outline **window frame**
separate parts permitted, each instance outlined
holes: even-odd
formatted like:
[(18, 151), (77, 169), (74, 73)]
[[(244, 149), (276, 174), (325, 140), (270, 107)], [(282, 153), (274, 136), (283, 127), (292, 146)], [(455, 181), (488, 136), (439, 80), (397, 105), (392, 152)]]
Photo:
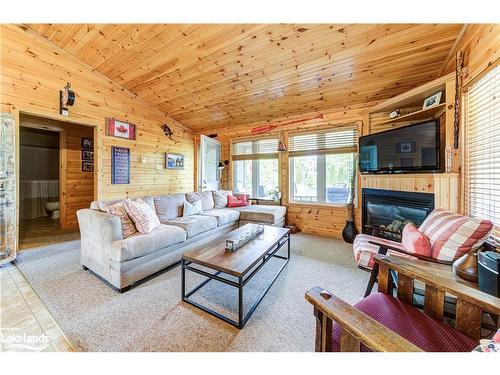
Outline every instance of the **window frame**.
[[(277, 178), (278, 184), (277, 188), (281, 192), (281, 181), (279, 169), (280, 161), (280, 156), (278, 151), (270, 153), (258, 153), (258, 142), (260, 141), (273, 139), (279, 142), (279, 135), (268, 135), (270, 136), (257, 137), (259, 136), (254, 137), (236, 138), (231, 141), (231, 162), (233, 163), (232, 168), (232, 190), (236, 192), (237, 185), (235, 186), (237, 172), (237, 168), (235, 167), (234, 163), (238, 161), (251, 161), (252, 165), (252, 177), (251, 181), (252, 185), (252, 191), (249, 198), (260, 199), (265, 199), (265, 197), (258, 197), (258, 186), (260, 178), (260, 169), (258, 163), (261, 160), (276, 160), (278, 164), (278, 171)], [(234, 154), (234, 148), (236, 143), (244, 143), (247, 142), (252, 142), (252, 151), (255, 153), (251, 156), (244, 154), (238, 155)]]
[[(336, 131), (345, 131), (350, 130), (354, 131), (355, 145), (352, 147), (350, 152), (346, 152), (346, 148), (344, 147), (337, 149), (321, 149), (310, 151), (298, 151), (296, 155), (288, 156), (288, 172), (289, 176), (288, 181), (288, 201), (290, 205), (305, 206), (317, 206), (340, 207), (346, 207), (348, 203), (336, 203), (326, 202), (326, 155), (343, 154), (354, 154), (354, 158), (358, 151), (358, 141), (357, 127), (353, 126), (341, 127), (333, 129), (324, 129), (316, 131), (298, 132), (288, 133), (288, 143), (290, 146), (290, 137), (311, 134), (315, 134), (320, 137), (328, 133)], [(294, 194), (293, 190), (294, 182), (294, 158), (303, 156), (317, 156), (317, 164), (316, 168), (317, 172), (316, 189), (316, 201), (298, 201), (294, 199)], [(356, 161), (354, 161), (353, 173), (355, 174), (355, 188), (357, 198), (358, 181), (358, 174)], [(357, 199), (354, 199), (353, 205), (357, 207)]]

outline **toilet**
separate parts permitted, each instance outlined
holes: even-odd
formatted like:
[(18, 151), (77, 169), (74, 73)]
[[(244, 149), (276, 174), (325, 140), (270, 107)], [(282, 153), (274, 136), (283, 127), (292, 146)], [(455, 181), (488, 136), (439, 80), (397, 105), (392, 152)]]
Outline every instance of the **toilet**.
[(54, 201), (50, 202), (47, 202), (46, 205), (46, 209), (50, 214), (51, 219), (58, 219), (60, 216), (59, 205), (59, 201)]

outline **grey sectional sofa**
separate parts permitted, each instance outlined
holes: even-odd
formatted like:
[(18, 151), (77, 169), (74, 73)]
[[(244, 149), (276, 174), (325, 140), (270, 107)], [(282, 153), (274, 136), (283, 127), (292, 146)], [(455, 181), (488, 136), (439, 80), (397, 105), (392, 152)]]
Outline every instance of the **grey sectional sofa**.
[[(206, 192), (140, 197), (154, 209), (162, 225), (148, 234), (138, 233), (123, 239), (120, 218), (105, 212), (107, 206), (120, 200), (93, 201), (89, 209), (78, 210), (77, 214), (81, 237), (81, 263), (84, 269), (89, 269), (122, 292), (134, 283), (180, 261), (183, 252), (202, 246), (223, 236), (240, 225), (247, 223), (259, 223), (277, 226), (284, 226), (287, 207), (255, 205), (235, 208), (224, 207), (219, 203), (215, 204), (212, 190)], [(183, 205), (186, 200), (191, 202), (198, 199), (202, 200), (203, 214), (183, 217)]]

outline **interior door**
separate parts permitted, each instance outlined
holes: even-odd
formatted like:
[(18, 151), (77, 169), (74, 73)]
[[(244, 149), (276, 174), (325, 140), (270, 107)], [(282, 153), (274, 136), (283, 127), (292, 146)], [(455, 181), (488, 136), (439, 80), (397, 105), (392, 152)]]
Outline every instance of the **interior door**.
[(221, 148), (220, 142), (212, 138), (202, 135), (201, 134), (200, 145), (200, 150), (198, 160), (199, 171), (198, 178), (198, 191), (211, 190), (216, 190), (220, 189), (220, 173), (218, 166), (220, 160)]

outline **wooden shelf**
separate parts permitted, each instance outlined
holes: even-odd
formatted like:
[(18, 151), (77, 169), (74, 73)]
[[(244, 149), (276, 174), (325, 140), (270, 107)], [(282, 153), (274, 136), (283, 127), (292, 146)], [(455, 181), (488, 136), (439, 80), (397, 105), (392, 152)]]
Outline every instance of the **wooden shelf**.
[(380, 123), (378, 124), (381, 125), (396, 123), (405, 122), (417, 120), (423, 120), (431, 118), (435, 118), (438, 117), (445, 111), (446, 103), (441, 103), (441, 104), (414, 112)]

